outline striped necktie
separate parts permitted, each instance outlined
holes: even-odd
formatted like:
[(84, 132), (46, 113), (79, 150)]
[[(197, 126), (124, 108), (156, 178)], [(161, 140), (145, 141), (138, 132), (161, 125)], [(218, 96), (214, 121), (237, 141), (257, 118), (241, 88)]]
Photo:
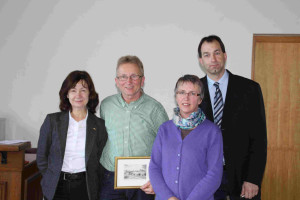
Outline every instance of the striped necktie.
[[(214, 85), (216, 88), (216, 90), (214, 100), (214, 122), (220, 129), (221, 127), (222, 118), (223, 112), (223, 102), (222, 95), (221, 91), (219, 87), (219, 83), (217, 82), (215, 82)], [(225, 159), (223, 154), (223, 165), (225, 165)]]
[(220, 129), (221, 127), (222, 118), (223, 112), (223, 102), (222, 95), (221, 91), (219, 87), (219, 83), (217, 82), (215, 82), (214, 85), (216, 88), (216, 90), (214, 100), (214, 123), (219, 126)]

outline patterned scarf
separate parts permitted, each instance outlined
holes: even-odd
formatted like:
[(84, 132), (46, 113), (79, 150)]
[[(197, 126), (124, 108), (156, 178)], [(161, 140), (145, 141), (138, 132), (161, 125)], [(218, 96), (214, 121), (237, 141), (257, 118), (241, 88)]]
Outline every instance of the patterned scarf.
[(176, 107), (175, 109), (174, 107), (173, 123), (178, 127), (182, 129), (192, 129), (196, 127), (203, 122), (206, 118), (206, 117), (203, 111), (199, 108), (198, 109), (196, 112), (191, 113), (189, 117), (187, 118), (182, 118), (180, 115), (180, 111), (179, 107)]

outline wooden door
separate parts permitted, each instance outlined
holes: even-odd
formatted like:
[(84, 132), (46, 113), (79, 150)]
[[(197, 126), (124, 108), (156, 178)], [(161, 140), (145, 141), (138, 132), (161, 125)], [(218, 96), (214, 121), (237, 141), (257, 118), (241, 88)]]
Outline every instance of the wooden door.
[(300, 35), (257, 35), (255, 34), (253, 38), (252, 73), (252, 79), (259, 83), (262, 89), (265, 105), (267, 125), (268, 148), (267, 159), (267, 163), (262, 185), (262, 200), (295, 200), (300, 199), (300, 107)]

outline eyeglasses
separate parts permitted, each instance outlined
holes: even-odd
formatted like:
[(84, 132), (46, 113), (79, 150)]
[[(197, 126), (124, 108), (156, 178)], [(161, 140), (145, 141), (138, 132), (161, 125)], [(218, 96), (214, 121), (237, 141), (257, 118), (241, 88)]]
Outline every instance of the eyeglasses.
[(125, 75), (118, 76), (115, 78), (117, 78), (121, 81), (127, 81), (130, 77), (130, 79), (135, 81), (144, 76), (133, 74), (128, 77), (127, 75)]
[(186, 96), (187, 95), (193, 97), (199, 96), (201, 95), (197, 93), (192, 91), (190, 92), (181, 91), (177, 91), (176, 94), (182, 97)]

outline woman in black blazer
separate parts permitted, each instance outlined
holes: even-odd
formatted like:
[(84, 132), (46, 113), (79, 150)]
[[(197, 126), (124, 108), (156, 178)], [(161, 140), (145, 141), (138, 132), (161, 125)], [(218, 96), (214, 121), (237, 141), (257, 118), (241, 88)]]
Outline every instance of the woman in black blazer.
[(84, 71), (73, 71), (67, 76), (62, 85), (59, 93), (60, 99), (60, 112), (48, 114), (40, 130), (40, 135), (38, 143), (37, 156), (37, 165), (43, 177), (41, 182), (44, 198), (48, 200), (94, 200), (98, 199), (99, 188), (99, 184), (102, 174), (100, 170), (100, 165), (99, 161), (105, 144), (107, 139), (107, 134), (103, 120), (95, 116), (96, 108), (99, 102), (98, 95), (95, 90), (93, 82), (89, 74)]

